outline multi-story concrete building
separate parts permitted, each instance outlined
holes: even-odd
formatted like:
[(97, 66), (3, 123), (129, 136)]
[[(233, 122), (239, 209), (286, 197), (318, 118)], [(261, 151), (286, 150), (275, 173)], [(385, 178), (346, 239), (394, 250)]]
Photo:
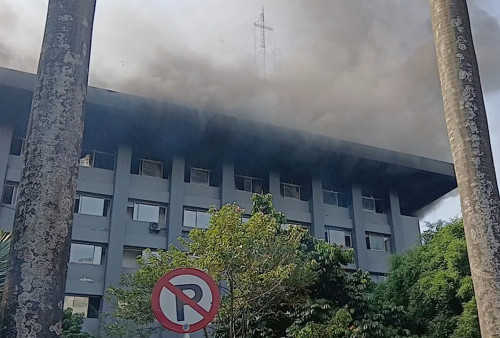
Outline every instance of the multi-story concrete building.
[[(71, 250), (66, 287), (66, 304), (85, 314), (85, 329), (97, 331), (99, 311), (110, 311), (110, 306), (102, 299), (106, 286), (118, 284), (121, 274), (132, 271), (136, 266), (135, 257), (145, 248), (164, 249), (195, 227), (206, 227), (209, 207), (235, 202), (250, 212), (252, 192), (269, 192), (273, 194), (276, 207), (285, 213), (290, 223), (305, 226), (317, 237), (356, 249), (356, 262), (346, 268), (368, 270), (376, 280), (383, 279), (387, 269), (387, 259), (391, 253), (402, 251), (420, 243), (419, 223), (413, 213), (456, 187), (453, 164), (353, 143), (214, 113), (207, 113), (170, 104), (96, 88), (89, 88), (85, 120), (85, 130), (74, 215)], [(0, 68), (0, 208), (0, 227), (8, 231), (12, 230), (18, 185), (23, 163), (22, 150), (36, 75)]]

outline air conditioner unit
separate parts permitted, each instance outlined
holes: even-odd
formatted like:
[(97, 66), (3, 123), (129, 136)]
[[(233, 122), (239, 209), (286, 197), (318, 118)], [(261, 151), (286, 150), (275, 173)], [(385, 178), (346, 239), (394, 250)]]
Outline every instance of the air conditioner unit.
[(149, 225), (149, 231), (152, 232), (158, 233), (160, 230), (158, 223), (154, 222), (151, 222)]

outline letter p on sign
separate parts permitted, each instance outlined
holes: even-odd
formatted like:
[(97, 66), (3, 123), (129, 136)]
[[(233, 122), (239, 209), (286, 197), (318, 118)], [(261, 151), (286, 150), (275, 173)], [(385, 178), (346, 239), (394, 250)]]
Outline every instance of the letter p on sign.
[(215, 316), (218, 310), (220, 297), (218, 286), (207, 274), (200, 270), (189, 268), (182, 268), (171, 271), (160, 278), (153, 289), (152, 296), (152, 306), (153, 312), (158, 321), (166, 328), (179, 333), (189, 333), (197, 331), (208, 325)]

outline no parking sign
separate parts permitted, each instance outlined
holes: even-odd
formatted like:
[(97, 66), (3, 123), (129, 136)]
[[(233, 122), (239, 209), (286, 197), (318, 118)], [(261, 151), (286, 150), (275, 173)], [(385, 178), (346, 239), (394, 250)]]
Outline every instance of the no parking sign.
[(189, 333), (197, 331), (208, 325), (215, 316), (219, 307), (219, 290), (217, 284), (213, 281), (211, 277), (201, 270), (190, 268), (179, 268), (171, 271), (160, 278), (153, 289), (152, 296), (152, 306), (153, 312), (158, 321), (167, 329), (180, 333)]

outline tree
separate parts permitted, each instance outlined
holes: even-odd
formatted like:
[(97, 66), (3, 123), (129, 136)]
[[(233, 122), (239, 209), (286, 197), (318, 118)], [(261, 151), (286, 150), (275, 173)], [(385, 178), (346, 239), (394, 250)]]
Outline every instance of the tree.
[(394, 255), (390, 261), (390, 269), (387, 281), (378, 287), (376, 293), (377, 299), (391, 306), (401, 306), (405, 309), (404, 326), (410, 329), (413, 334), (426, 337), (448, 337), (465, 338), (480, 337), (478, 318), (467, 252), (463, 223), (460, 219), (449, 223), (440, 222), (431, 226), (430, 230), (424, 232), (425, 241), (423, 245), (403, 254)]
[(212, 216), (208, 230), (195, 229), (190, 232), (189, 241), (184, 241), (185, 252), (171, 246), (168, 251), (149, 252), (138, 260), (140, 267), (136, 273), (124, 277), (120, 286), (107, 289), (115, 306), (114, 316), (118, 321), (108, 326), (108, 333), (117, 336), (133, 336), (139, 333), (130, 331), (130, 327), (149, 327), (153, 321), (150, 300), (153, 286), (162, 275), (175, 268), (192, 267), (204, 270), (221, 286), (222, 292), (221, 306), (212, 328), (216, 337), (280, 337), (288, 335), (303, 337), (340, 337), (395, 337), (408, 334), (398, 324), (400, 308), (380, 308), (371, 302), (370, 292), (374, 287), (369, 275), (360, 271), (350, 275), (341, 266), (353, 261), (353, 252), (314, 238), (301, 228), (293, 226), (288, 229), (281, 229), (286, 217), (274, 209), (271, 195), (253, 195), (253, 215), (247, 222), (243, 222), (243, 210), (235, 205), (225, 205), (220, 210), (210, 209)]
[(90, 334), (85, 332), (81, 332), (83, 320), (83, 315), (79, 313), (75, 314), (73, 313), (71, 307), (63, 311), (63, 330), (61, 336), (63, 338), (90, 338), (94, 337)]
[(478, 67), (472, 37), (466, 0), (430, 0), (433, 27), (446, 120), (460, 196), (470, 262), (472, 267), (472, 275), (478, 308), (482, 334), (486, 337), (500, 337), (500, 199), (494, 167), (485, 108), (483, 98)]
[(2, 319), (0, 336), (7, 337), (52, 337), (59, 336), (62, 330), (62, 308), (69, 250), (74, 201), (76, 188), (79, 159), (83, 134), (83, 106), (86, 95), (92, 30), (95, 6), (95, 0), (49, 0), (45, 31), (39, 63), (37, 80), (33, 95), (24, 156), (25, 162), (20, 183), (20, 194), (15, 216), (12, 246), (2, 302)]

